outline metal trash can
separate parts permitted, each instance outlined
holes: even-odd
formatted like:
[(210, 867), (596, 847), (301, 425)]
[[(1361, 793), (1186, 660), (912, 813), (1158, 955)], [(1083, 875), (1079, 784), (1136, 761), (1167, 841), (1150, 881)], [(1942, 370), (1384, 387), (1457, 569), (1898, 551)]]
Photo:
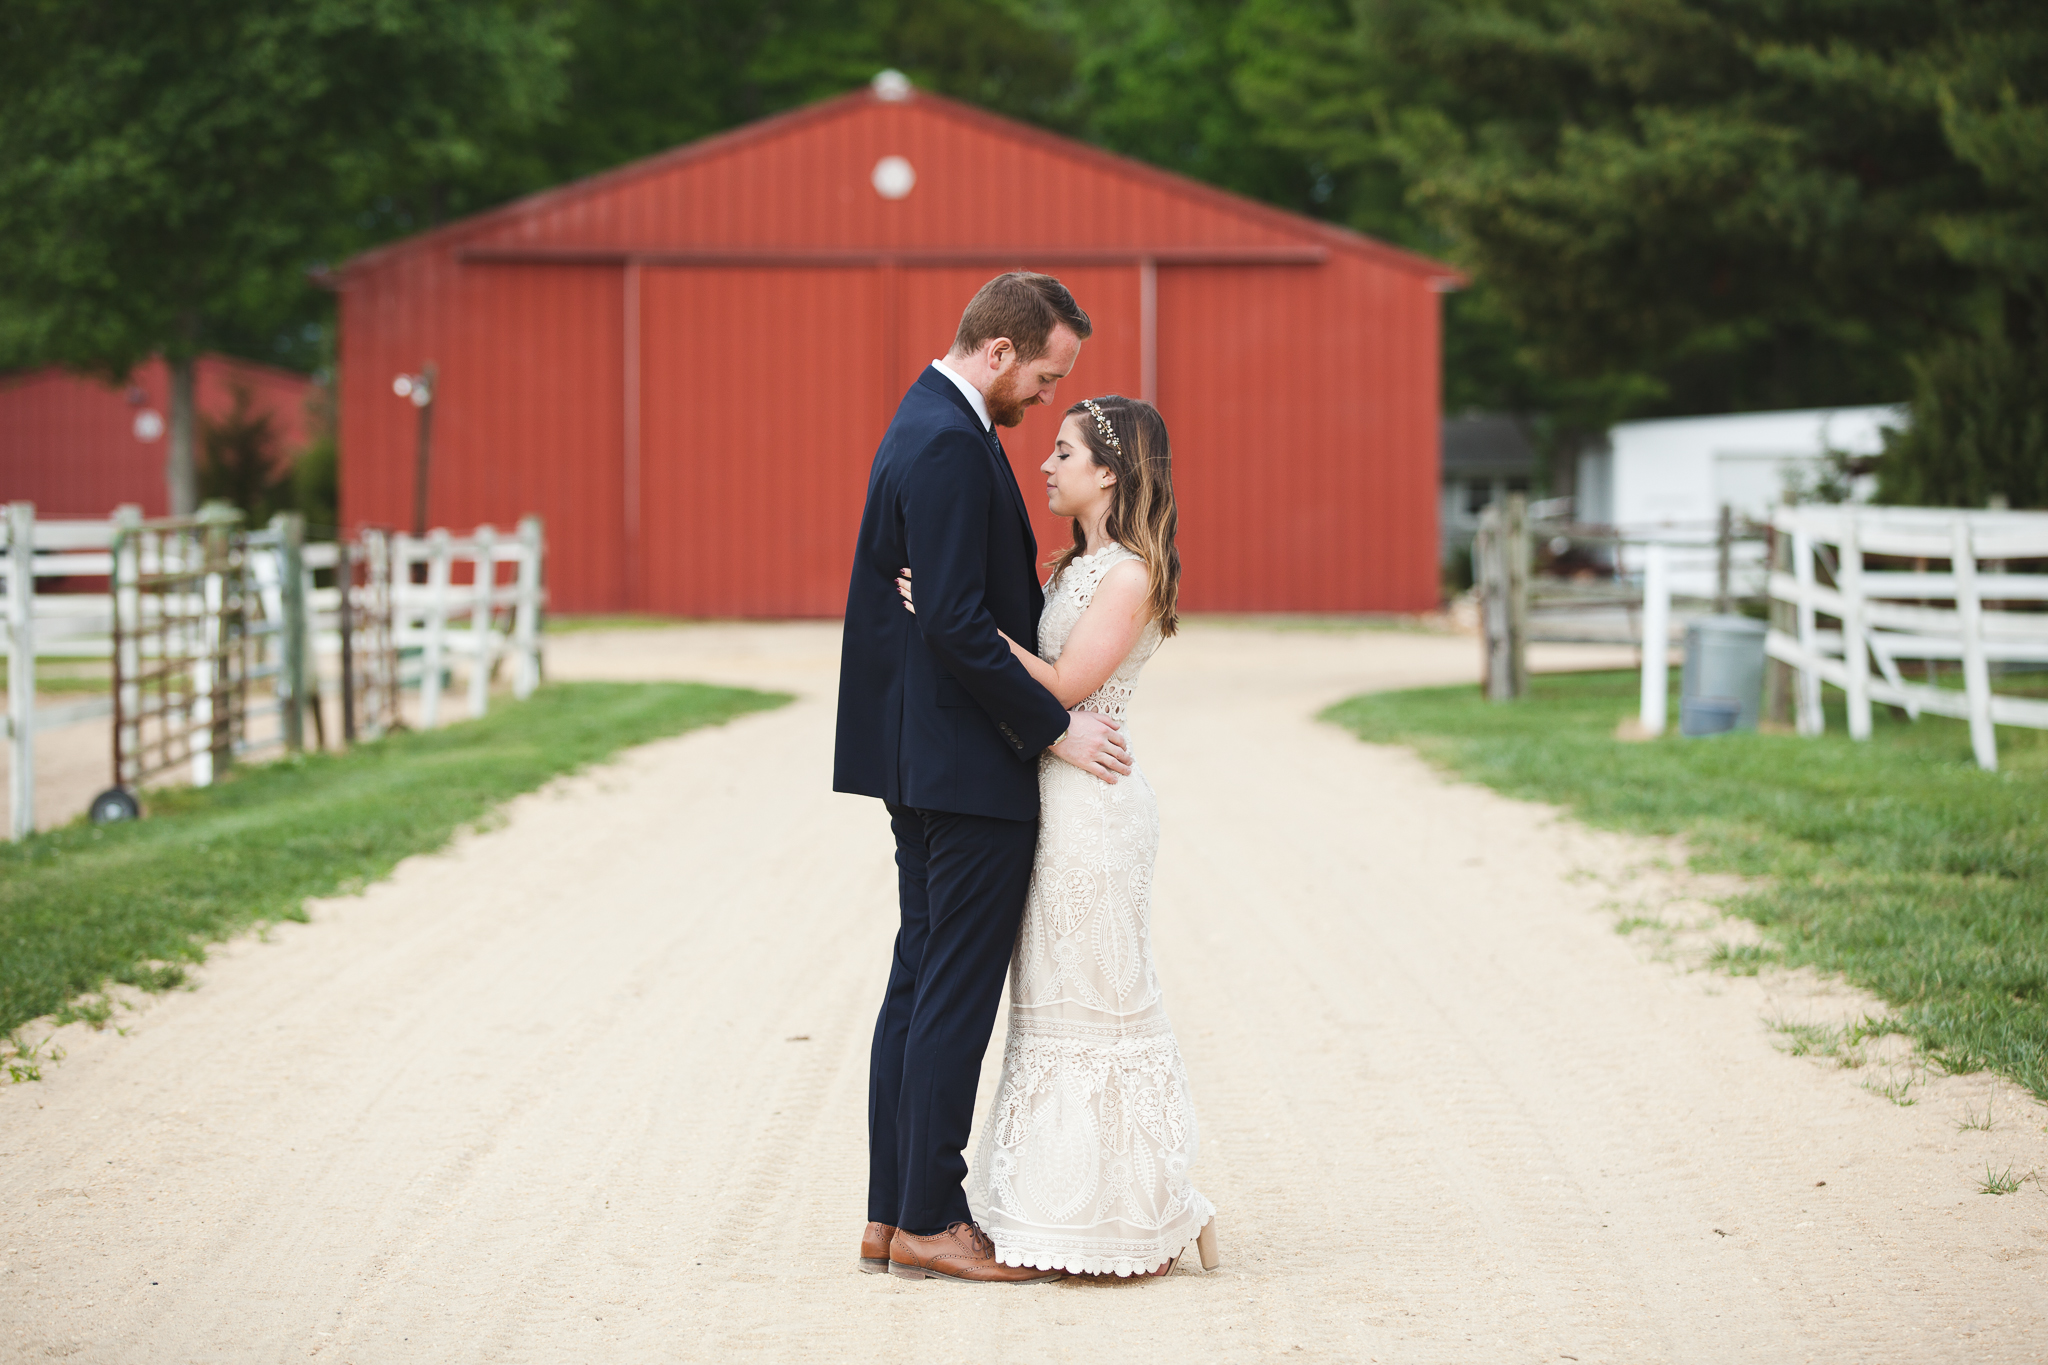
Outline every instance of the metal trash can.
[(1747, 617), (1724, 615), (1694, 619), (1686, 628), (1680, 711), (1681, 735), (1695, 736), (1756, 728), (1759, 717), (1765, 656), (1765, 623)]

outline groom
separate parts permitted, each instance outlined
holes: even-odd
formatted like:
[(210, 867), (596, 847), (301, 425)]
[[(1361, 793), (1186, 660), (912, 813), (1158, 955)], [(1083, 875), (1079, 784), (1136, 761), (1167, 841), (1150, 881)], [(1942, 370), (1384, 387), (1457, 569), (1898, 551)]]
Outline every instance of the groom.
[[(1029, 514), (994, 427), (1016, 427), (1030, 406), (1049, 402), (1093, 329), (1067, 289), (1049, 276), (1014, 271), (991, 280), (969, 301), (950, 352), (924, 370), (903, 398), (874, 459), (847, 600), (833, 789), (884, 799), (895, 838), (901, 921), (871, 1054), (869, 1220), (859, 1253), (863, 1271), (1013, 1283), (1059, 1274), (1001, 1265), (971, 1217), (962, 1184), (977, 1083), (1027, 892), (1037, 837), (1039, 756), (1044, 750), (1109, 782), (1131, 770), (1115, 726), (1091, 713), (1070, 713), (1017, 662), (997, 631), (1034, 646), (1042, 604)], [(893, 582), (906, 565), (915, 572), (917, 614), (906, 613)]]

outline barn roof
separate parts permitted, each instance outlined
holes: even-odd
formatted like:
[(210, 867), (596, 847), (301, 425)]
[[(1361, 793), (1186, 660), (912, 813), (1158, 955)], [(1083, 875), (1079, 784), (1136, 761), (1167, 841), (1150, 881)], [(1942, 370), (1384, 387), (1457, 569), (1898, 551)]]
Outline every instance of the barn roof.
[[(1026, 259), (1050, 266), (1137, 258), (1171, 262), (1308, 262), (1339, 252), (1362, 256), (1445, 289), (1464, 282), (1455, 268), (1352, 231), (1285, 211), (924, 91), (894, 97), (865, 88), (676, 148), (357, 255), (328, 278), (339, 286), (415, 252), (453, 250), (460, 260), (595, 263), (630, 260), (744, 264), (753, 259), (848, 264), (887, 259), (909, 264), (964, 264)], [(892, 203), (869, 185), (878, 156), (907, 155), (923, 192)]]

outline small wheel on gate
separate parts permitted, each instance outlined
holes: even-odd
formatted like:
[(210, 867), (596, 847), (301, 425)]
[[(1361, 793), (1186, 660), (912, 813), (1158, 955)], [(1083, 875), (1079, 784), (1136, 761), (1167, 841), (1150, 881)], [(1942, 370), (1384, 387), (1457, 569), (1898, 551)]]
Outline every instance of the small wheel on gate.
[(91, 823), (101, 824), (138, 819), (141, 813), (138, 802), (128, 790), (114, 786), (94, 797), (88, 811)]

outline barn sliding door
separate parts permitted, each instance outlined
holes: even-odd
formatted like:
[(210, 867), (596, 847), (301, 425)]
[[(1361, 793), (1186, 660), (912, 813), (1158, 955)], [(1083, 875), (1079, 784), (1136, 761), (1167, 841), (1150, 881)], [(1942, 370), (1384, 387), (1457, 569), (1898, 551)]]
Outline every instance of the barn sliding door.
[(352, 448), (399, 452), (399, 460), (386, 460), (381, 496), (358, 503), (350, 476), (350, 520), (409, 526), (416, 413), (390, 393), (391, 376), (437, 361), (430, 524), (465, 529), (487, 521), (508, 533), (521, 516), (538, 511), (546, 517), (550, 606), (561, 612), (615, 610), (628, 601), (619, 557), (621, 412), (617, 397), (621, 360), (621, 307), (617, 271), (601, 267), (465, 265), (460, 326), (351, 357), (344, 377), (370, 386), (355, 408), (376, 422)]
[(637, 532), (630, 550), (637, 586), (632, 605), (645, 611), (696, 616), (833, 617), (843, 613), (847, 579), (872, 454), (888, 418), (879, 332), (882, 281), (876, 269), (638, 267), (638, 374), (637, 431), (627, 432), (629, 477), (637, 471)]

